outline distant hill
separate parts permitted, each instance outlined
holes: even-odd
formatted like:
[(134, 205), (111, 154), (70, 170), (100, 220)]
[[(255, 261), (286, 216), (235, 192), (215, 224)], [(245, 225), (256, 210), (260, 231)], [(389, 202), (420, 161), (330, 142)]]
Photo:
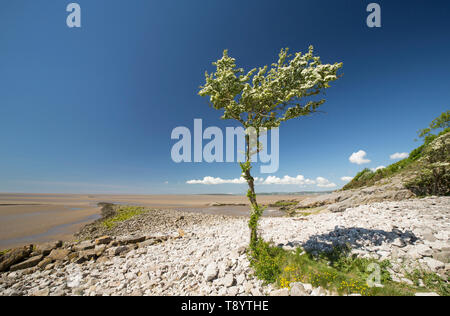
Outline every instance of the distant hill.
[(346, 185), (340, 190), (327, 194), (312, 196), (300, 201), (279, 201), (284, 204), (284, 208), (289, 214), (318, 212), (325, 209), (332, 212), (341, 212), (349, 208), (374, 202), (397, 201), (419, 196), (432, 195), (450, 196), (450, 129), (448, 125), (448, 111), (444, 126), (444, 130), (437, 135), (430, 134), (431, 129), (420, 130), (427, 133), (420, 133), (425, 136), (424, 143), (410, 153), (409, 157), (390, 165), (385, 168), (374, 171), (366, 168), (360, 172)]
[(404, 186), (415, 194), (420, 196), (427, 195), (450, 195), (450, 128), (447, 128), (437, 135), (430, 135), (425, 138), (424, 144), (413, 150), (409, 155), (409, 157), (374, 172), (369, 169), (365, 169), (360, 172), (347, 184), (341, 190), (347, 190), (354, 189), (376, 185), (382, 185), (387, 184), (395, 178), (397, 183), (399, 180)]

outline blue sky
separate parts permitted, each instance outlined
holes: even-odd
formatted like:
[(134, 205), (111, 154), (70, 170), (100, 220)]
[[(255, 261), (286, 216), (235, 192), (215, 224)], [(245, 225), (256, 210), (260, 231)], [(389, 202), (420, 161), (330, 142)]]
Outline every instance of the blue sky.
[[(227, 48), (240, 67), (247, 69), (273, 63), (281, 47), (289, 47), (293, 51), (306, 51), (311, 43), (324, 63), (343, 62), (343, 77), (332, 84), (326, 95), (327, 101), (321, 109), (327, 113), (290, 121), (280, 128), (280, 168), (275, 177), (303, 175), (307, 179), (325, 178), (338, 188), (345, 184), (341, 177), (354, 175), (364, 167), (373, 168), (391, 163), (390, 154), (408, 152), (417, 146), (416, 132), (449, 107), (450, 5), (448, 1), (381, 1), (382, 28), (368, 28), (365, 23), (367, 1), (336, 0), (286, 1), (237, 0), (225, 1), (158, 1), (78, 0), (82, 10), (82, 28), (67, 28), (65, 8), (70, 1), (41, 1), (5, 0), (0, 3), (0, 184), (0, 192), (123, 193), (151, 194), (170, 193), (239, 193), (247, 190), (244, 184), (204, 185), (185, 182), (207, 176), (231, 179), (240, 177), (240, 167), (234, 163), (173, 163), (169, 153), (175, 141), (170, 139), (171, 130), (177, 126), (193, 127), (193, 118), (202, 118), (204, 126), (235, 126), (235, 122), (219, 120), (220, 113), (210, 108), (206, 100), (197, 95), (198, 88), (204, 81), (204, 70), (213, 71), (211, 62), (220, 58), (223, 50)], [(331, 189), (325, 187), (275, 184), (257, 186), (258, 191), (298, 191)], [(364, 150), (370, 163), (358, 165), (349, 161), (350, 154)]]

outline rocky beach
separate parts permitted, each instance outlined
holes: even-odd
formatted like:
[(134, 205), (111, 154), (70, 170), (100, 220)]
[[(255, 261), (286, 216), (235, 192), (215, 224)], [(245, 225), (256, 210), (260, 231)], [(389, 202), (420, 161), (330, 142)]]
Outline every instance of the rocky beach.
[[(11, 250), (0, 257), (0, 295), (86, 295), (231, 295), (337, 295), (333, 291), (298, 282), (289, 287), (279, 288), (273, 284), (266, 284), (255, 277), (246, 253), (249, 238), (248, 219), (243, 217), (202, 214), (172, 210), (144, 209), (141, 213), (110, 228), (106, 228), (100, 220), (83, 228), (76, 236), (79, 240), (72, 242), (52, 242), (36, 246), (27, 246)], [(267, 217), (262, 219), (260, 229), (263, 238), (288, 251), (298, 247), (310, 253), (319, 253), (340, 245), (348, 245), (351, 249), (351, 254), (363, 258), (387, 259), (392, 263), (389, 272), (393, 281), (412, 285), (413, 280), (408, 279), (408, 273), (416, 269), (432, 272), (448, 283), (450, 248), (450, 197), (427, 197), (370, 203), (348, 208), (344, 211), (332, 212), (330, 207), (316, 214), (287, 217)], [(425, 291), (425, 295), (438, 295), (434, 292)]]

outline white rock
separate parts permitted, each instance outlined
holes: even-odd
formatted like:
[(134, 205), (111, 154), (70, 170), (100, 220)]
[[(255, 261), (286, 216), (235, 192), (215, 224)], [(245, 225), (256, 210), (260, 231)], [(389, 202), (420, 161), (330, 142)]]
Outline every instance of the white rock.
[(436, 293), (434, 292), (431, 292), (427, 293), (416, 293), (415, 296), (440, 296)]
[(281, 289), (275, 290), (270, 293), (270, 296), (289, 296), (290, 292), (289, 294), (289, 289), (287, 288), (283, 288)]
[(416, 247), (416, 251), (422, 256), (431, 257), (433, 253), (432, 249), (428, 246), (424, 245), (417, 245)]
[(302, 283), (296, 282), (290, 284), (290, 296), (307, 296), (308, 294), (308, 293), (305, 289)]
[(312, 292), (313, 288), (314, 287), (310, 284), (303, 284), (303, 286), (307, 293), (310, 294)]
[(319, 286), (318, 288), (314, 288), (311, 293), (311, 296), (322, 296), (326, 295), (326, 294), (325, 290), (321, 287)]
[(237, 286), (233, 286), (227, 289), (227, 295), (232, 296), (236, 296), (238, 293), (238, 288)]
[(216, 264), (212, 262), (213, 263), (208, 264), (205, 271), (204, 272), (204, 276), (206, 280), (207, 281), (211, 281), (215, 279), (217, 277), (218, 273), (218, 269)]
[(82, 275), (81, 274), (77, 274), (71, 278), (71, 281), (67, 283), (67, 286), (71, 288), (75, 288), (79, 287), (82, 279)]
[(230, 273), (226, 275), (221, 281), (222, 281), (222, 285), (226, 287), (230, 287), (234, 285), (235, 284), (235, 280), (233, 275)]
[(254, 296), (261, 296), (262, 294), (260, 290), (256, 288), (252, 288), (254, 289), (251, 289), (251, 294)]
[(440, 261), (434, 259), (432, 258), (426, 257), (423, 259), (430, 269), (434, 272), (445, 267), (445, 264)]

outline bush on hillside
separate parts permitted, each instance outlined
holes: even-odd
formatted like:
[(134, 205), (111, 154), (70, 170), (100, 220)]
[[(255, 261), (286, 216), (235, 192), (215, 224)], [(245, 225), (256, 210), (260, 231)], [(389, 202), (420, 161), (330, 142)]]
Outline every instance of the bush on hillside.
[(417, 195), (421, 196), (428, 195), (450, 195), (450, 132), (445, 135), (443, 135), (434, 140), (430, 145), (427, 153), (424, 158), (417, 176), (412, 180), (405, 184), (405, 186)]
[(450, 128), (446, 128), (437, 135), (433, 134), (429, 134), (424, 137), (424, 144), (411, 151), (408, 157), (375, 172), (367, 168), (358, 173), (352, 180), (343, 187), (343, 190), (354, 189), (366, 186), (374, 185), (379, 180), (390, 177), (404, 171), (409, 171), (418, 173), (414, 180), (407, 183), (406, 187), (412, 191), (417, 195), (427, 195), (431, 194), (438, 195), (448, 195), (449, 189), (448, 181), (450, 168), (446, 163), (450, 163), (450, 152), (449, 148)]

